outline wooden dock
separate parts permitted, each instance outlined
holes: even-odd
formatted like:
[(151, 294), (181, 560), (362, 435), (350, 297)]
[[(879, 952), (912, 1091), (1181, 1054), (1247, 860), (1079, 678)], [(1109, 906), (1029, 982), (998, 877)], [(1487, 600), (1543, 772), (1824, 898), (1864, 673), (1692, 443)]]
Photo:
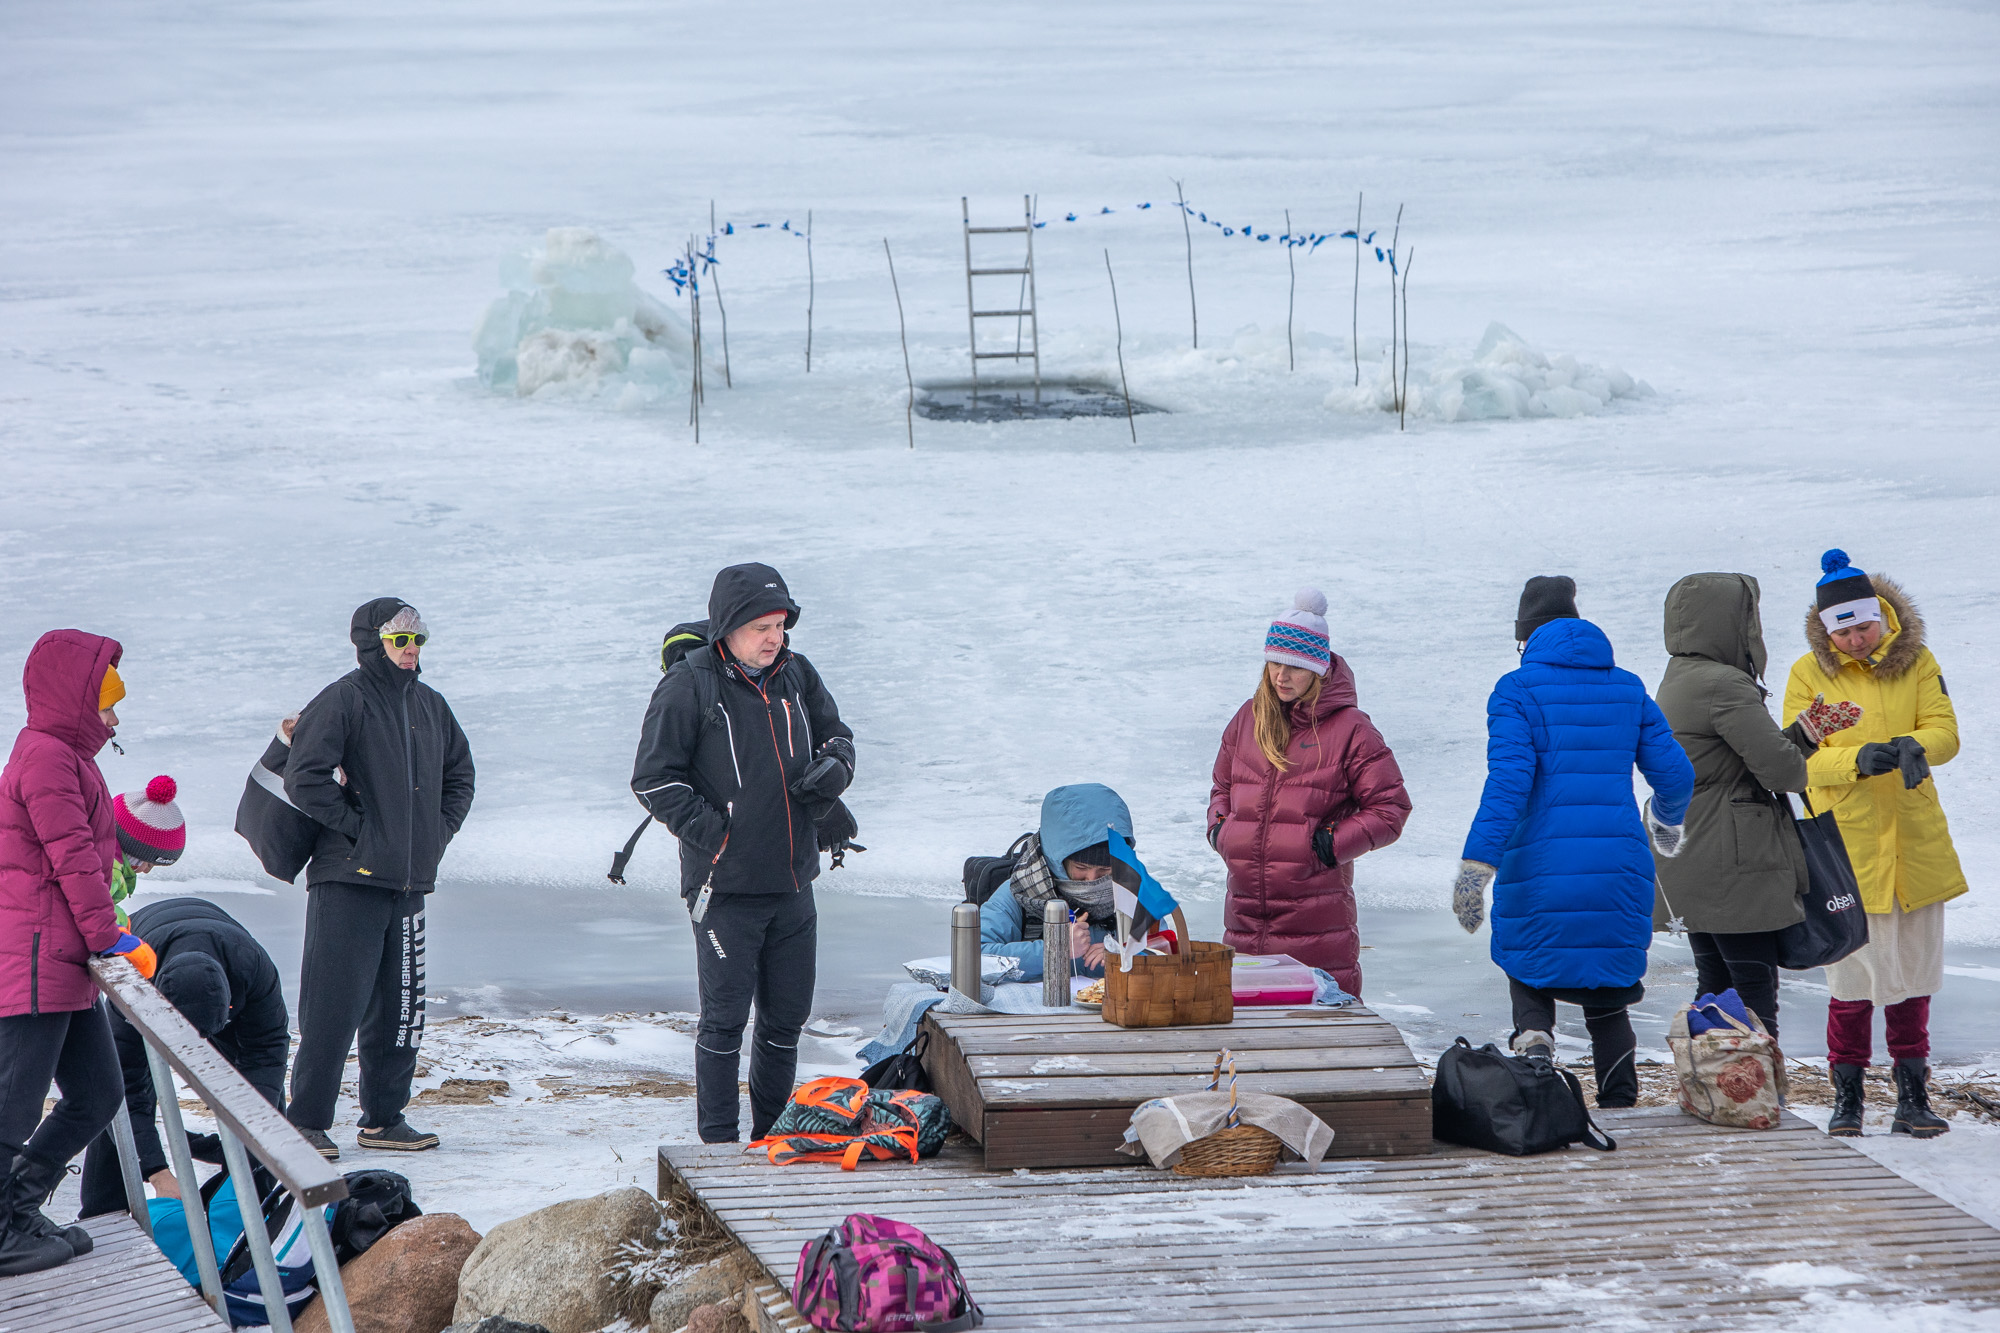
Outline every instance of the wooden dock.
[(1335, 1130), (1332, 1157), (1375, 1157), (1428, 1152), (1432, 1147), (1429, 1081), (1394, 1025), (1359, 1005), (1344, 1008), (1240, 1009), (1228, 1025), (1135, 1029), (1115, 1027), (1089, 1011), (1054, 1016), (946, 1015), (933, 1008), (922, 1021), (931, 1035), (924, 1064), (959, 1128), (981, 1144), (987, 1168), (1133, 1165), (1135, 1160), (1116, 1152), (1135, 1106), (1152, 1098), (1198, 1091), (1207, 1085), (1219, 1047), (1235, 1053), (1240, 1088), (1285, 1096), (1308, 1107)]
[(127, 1213), (94, 1216), (83, 1224), (95, 1243), (92, 1252), (54, 1269), (28, 1275), (0, 1277), (0, 1331), (7, 1333), (145, 1333), (226, 1333), (228, 1324), (211, 1310)]
[[(992, 1330), (1138, 1326), (1164, 1333), (1206, 1333), (1219, 1327), (1275, 1330), (1393, 1328), (1414, 1333), (1650, 1326), (1730, 1331), (1825, 1319), (1832, 1301), (1886, 1307), (1947, 1300), (2000, 1309), (2000, 1233), (1791, 1115), (1776, 1131), (1729, 1131), (1706, 1126), (1672, 1108), (1598, 1113), (1621, 1146), (1605, 1155), (1578, 1148), (1520, 1160), (1441, 1146), (1435, 1154), (1334, 1163), (1311, 1175), (1295, 1165), (1263, 1178), (1197, 1181), (1151, 1170), (987, 1172), (977, 1151), (958, 1149), (923, 1164), (777, 1167), (729, 1146), (676, 1145), (660, 1149), (661, 1190), (690, 1193), (750, 1250), (781, 1289), (789, 1285), (802, 1244), (854, 1211), (876, 1213), (917, 1224), (958, 1259)], [(775, 1297), (760, 1312), (766, 1333), (806, 1329)]]

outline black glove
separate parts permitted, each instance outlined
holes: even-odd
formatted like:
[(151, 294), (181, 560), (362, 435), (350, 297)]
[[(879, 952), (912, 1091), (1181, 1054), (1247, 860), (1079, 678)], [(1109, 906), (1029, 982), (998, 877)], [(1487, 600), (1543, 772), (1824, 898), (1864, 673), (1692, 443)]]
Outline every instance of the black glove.
[(211, 1164), (224, 1164), (226, 1160), (223, 1156), (218, 1135), (191, 1131), (187, 1136), (190, 1155), (193, 1160)]
[(1313, 846), (1316, 854), (1322, 865), (1330, 869), (1336, 867), (1338, 863), (1334, 847), (1334, 828), (1329, 825), (1316, 829), (1313, 836)]
[(1880, 776), (1900, 766), (1900, 756), (1896, 742), (1867, 743), (1859, 748), (1856, 758), (1857, 773), (1864, 777)]
[(816, 838), (820, 850), (831, 854), (831, 868), (843, 868), (846, 851), (866, 851), (866, 847), (852, 840), (858, 832), (858, 825), (851, 812), (842, 801), (835, 799), (828, 803), (824, 814), (815, 819)]
[(810, 806), (839, 797), (851, 783), (853, 772), (851, 760), (844, 761), (835, 750), (835, 742), (829, 742), (790, 788), (793, 795)]
[(1219, 837), (1224, 821), (1218, 820), (1209, 826), (1207, 833), (1207, 840), (1212, 849), (1219, 851)]
[(1890, 742), (1898, 752), (1898, 763), (1906, 790), (1916, 788), (1929, 776), (1930, 768), (1923, 745), (1910, 736), (1902, 736)]
[(1900, 770), (1907, 790), (1915, 788), (1930, 774), (1924, 747), (1911, 736), (1901, 736), (1886, 742), (1871, 743), (1861, 747), (1857, 753), (1857, 772), (1862, 776), (1873, 777)]

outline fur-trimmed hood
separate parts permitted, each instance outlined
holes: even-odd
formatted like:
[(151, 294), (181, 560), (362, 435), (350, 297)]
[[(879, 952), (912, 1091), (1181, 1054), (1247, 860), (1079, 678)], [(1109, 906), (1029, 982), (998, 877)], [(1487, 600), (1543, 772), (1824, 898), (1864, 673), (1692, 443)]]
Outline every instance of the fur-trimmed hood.
[[(1875, 595), (1887, 608), (1889, 620), (1885, 625), (1885, 639), (1873, 663), (1873, 671), (1879, 679), (1894, 680), (1914, 666), (1925, 645), (1926, 627), (1922, 616), (1900, 585), (1885, 575), (1876, 574), (1869, 576)], [(1845, 655), (1834, 648), (1816, 607), (1808, 607), (1805, 626), (1806, 640), (1819, 668), (1829, 680), (1837, 677)]]

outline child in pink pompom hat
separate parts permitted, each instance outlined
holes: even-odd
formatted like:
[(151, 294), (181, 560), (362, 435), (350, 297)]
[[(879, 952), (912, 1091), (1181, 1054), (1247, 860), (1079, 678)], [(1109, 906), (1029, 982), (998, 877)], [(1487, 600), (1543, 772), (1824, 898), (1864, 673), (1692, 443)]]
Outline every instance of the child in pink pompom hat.
[(171, 776), (159, 775), (150, 780), (143, 792), (121, 794), (113, 799), (113, 815), (121, 854), (113, 868), (112, 895), (120, 926), (129, 925), (123, 902), (133, 892), (138, 874), (149, 873), (155, 866), (173, 864), (185, 850), (185, 821), (175, 802), (177, 785)]

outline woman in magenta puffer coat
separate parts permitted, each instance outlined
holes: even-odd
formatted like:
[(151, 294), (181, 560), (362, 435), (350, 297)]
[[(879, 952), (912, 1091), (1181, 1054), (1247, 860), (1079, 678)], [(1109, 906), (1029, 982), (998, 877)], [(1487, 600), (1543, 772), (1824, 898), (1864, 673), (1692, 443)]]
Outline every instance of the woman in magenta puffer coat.
[(1266, 638), (1264, 671), (1253, 696), (1228, 723), (1214, 767), (1207, 835), (1228, 866), (1224, 941), (1242, 954), (1285, 954), (1331, 973), (1345, 990), (1359, 997), (1362, 984), (1352, 865), (1361, 854), (1396, 841), (1412, 808), (1393, 754), (1357, 701), (1354, 678), (1346, 662), (1330, 652), (1323, 593), (1308, 588), (1297, 595), (1294, 609), (1272, 623)]
[[(58, 1228), (40, 1212), (69, 1161), (109, 1124), (123, 1096), (123, 1082), (106, 1015), (86, 965), (94, 953), (123, 952), (150, 974), (150, 951), (117, 924), (111, 893), (111, 873), (118, 853), (112, 798), (94, 757), (115, 732), (115, 705), (124, 692), (115, 669), (123, 651), (116, 641), (74, 630), (45, 633), (28, 655), (23, 677), (27, 720), (0, 775), (0, 1276), (49, 1269), (92, 1247), (81, 1227)], [(42, 1105), (52, 1080), (62, 1096), (45, 1118)]]

